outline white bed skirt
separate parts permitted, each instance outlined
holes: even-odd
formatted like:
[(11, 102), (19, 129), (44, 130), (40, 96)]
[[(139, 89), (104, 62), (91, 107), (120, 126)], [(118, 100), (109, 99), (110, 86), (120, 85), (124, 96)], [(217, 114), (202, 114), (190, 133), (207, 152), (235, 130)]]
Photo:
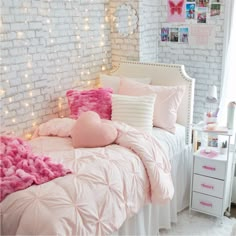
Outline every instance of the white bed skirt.
[(175, 193), (172, 201), (164, 206), (154, 205), (151, 204), (147, 205), (135, 215), (131, 218), (124, 222), (122, 226), (118, 231), (113, 233), (112, 235), (159, 235), (159, 229), (168, 229), (171, 227), (171, 223), (177, 223), (177, 213), (188, 207), (189, 203), (190, 181), (192, 155), (191, 154), (191, 145), (187, 145), (182, 152), (175, 155), (171, 161), (172, 165), (172, 172), (173, 182), (175, 189)]

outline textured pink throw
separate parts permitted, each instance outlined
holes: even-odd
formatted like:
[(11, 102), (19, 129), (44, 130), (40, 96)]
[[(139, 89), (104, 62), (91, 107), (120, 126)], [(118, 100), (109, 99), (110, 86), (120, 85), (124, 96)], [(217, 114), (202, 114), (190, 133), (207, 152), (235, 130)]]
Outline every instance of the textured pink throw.
[(24, 141), (18, 138), (9, 137), (1, 136), (0, 139), (0, 197), (0, 202), (9, 194), (16, 191), (24, 189), (34, 184), (41, 184), (49, 181), (53, 179), (62, 176), (72, 172), (70, 170), (66, 169), (60, 164), (56, 164), (51, 161), (49, 157), (43, 156), (38, 156), (33, 154), (29, 145)]

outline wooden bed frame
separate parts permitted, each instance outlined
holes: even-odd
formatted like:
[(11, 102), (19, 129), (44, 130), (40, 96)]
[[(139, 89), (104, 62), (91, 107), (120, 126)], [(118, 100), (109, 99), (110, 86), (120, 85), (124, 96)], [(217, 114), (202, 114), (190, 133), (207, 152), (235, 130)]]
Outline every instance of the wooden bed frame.
[(191, 144), (191, 129), (193, 109), (194, 91), (195, 80), (186, 74), (184, 65), (173, 64), (151, 63), (145, 63), (139, 62), (127, 61), (125, 62), (120, 62), (120, 64), (109, 73), (112, 75), (117, 75), (122, 76), (133, 77), (137, 78), (141, 77), (152, 78), (152, 85), (170, 86), (185, 85), (186, 87), (184, 96), (181, 103), (178, 111), (177, 122), (178, 123), (186, 127), (186, 144)]

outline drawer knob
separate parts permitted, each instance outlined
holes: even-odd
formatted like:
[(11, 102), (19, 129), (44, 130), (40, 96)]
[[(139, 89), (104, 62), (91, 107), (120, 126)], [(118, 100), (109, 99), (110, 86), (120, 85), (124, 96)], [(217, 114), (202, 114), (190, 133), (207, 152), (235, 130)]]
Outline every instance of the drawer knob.
[(202, 183), (204, 184), (201, 184), (202, 187), (210, 189), (214, 189), (214, 186), (209, 185)]
[(200, 201), (200, 204), (204, 206), (211, 207), (213, 206), (211, 205), (213, 204), (209, 203), (203, 201)]
[(214, 171), (216, 170), (216, 168), (208, 166), (202, 166), (204, 169)]

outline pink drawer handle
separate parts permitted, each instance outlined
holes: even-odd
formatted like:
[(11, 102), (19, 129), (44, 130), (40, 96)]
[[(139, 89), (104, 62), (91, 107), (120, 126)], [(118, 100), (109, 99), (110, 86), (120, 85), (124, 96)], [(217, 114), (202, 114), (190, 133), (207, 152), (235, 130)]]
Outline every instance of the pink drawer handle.
[(200, 204), (208, 207), (212, 207), (212, 204), (210, 203), (208, 203), (201, 201)]
[(202, 166), (203, 168), (208, 170), (215, 171), (216, 169), (217, 168), (206, 166)]
[(210, 189), (214, 189), (214, 186), (203, 184), (201, 184), (202, 187)]

